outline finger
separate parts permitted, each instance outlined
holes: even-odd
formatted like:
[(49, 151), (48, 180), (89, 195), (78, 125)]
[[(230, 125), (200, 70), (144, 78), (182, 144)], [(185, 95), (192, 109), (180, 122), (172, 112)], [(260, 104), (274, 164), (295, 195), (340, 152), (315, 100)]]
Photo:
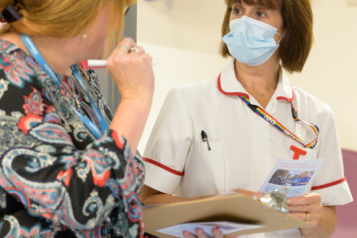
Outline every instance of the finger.
[(198, 228), (194, 231), (196, 231), (196, 234), (198, 238), (208, 238), (208, 237), (203, 230), (204, 229)]
[[(306, 217), (306, 213), (289, 213), (289, 215), (298, 219), (298, 220), (305, 221)], [(309, 221), (315, 221), (320, 219), (321, 217), (321, 213), (315, 212), (311, 213), (309, 213), (310, 217)]]
[(259, 200), (261, 198), (265, 195), (263, 193), (257, 192), (256, 195)]
[(310, 211), (309, 210), (309, 205), (297, 206), (288, 206), (288, 210), (291, 211), (295, 212), (321, 212), (323, 210), (323, 206), (320, 204), (311, 204), (310, 207), (311, 207)]
[(138, 55), (142, 55), (141, 51), (136, 47), (132, 47), (130, 50), (130, 54)]
[(305, 206), (289, 206), (287, 207), (289, 211), (289, 212), (298, 213), (303, 213), (308, 211), (308, 206), (304, 205)]
[(195, 236), (191, 233), (187, 231), (184, 231), (183, 234), (184, 237), (187, 238), (196, 238), (196, 236)]
[(318, 194), (307, 194), (304, 196), (295, 198), (291, 198), (287, 199), (287, 204), (291, 206), (295, 206), (308, 205), (316, 203), (321, 203), (321, 196)]
[(321, 217), (321, 213), (317, 213), (311, 214), (310, 212), (310, 220), (307, 222), (305, 221), (306, 217), (305, 213), (297, 213), (293, 214), (289, 213), (290, 216), (297, 218), (297, 219), (302, 221), (306, 223), (310, 228), (312, 228), (318, 225), (319, 222)]
[(145, 59), (146, 59), (151, 63), (152, 63), (152, 59), (151, 55), (147, 54), (145, 54), (141, 56)]
[[(130, 51), (131, 48), (135, 46), (135, 42), (131, 39), (129, 38), (125, 38), (113, 52), (107, 60), (107, 67), (109, 70), (115, 66), (116, 65), (124, 62), (125, 60), (125, 56), (129, 55)], [(125, 46), (124, 48), (122, 47)]]
[[(111, 55), (111, 57), (115, 57), (120, 51), (124, 51), (121, 53), (125, 53), (128, 54), (130, 50), (133, 46), (136, 46), (135, 42), (130, 38), (124, 38), (114, 50)], [(129, 51), (121, 48), (124, 46), (129, 49)]]
[(212, 232), (214, 236), (214, 238), (223, 238), (224, 236), (220, 228), (216, 228), (212, 229)]
[(134, 47), (136, 47), (136, 43), (130, 38), (125, 38), (119, 45), (117, 48), (119, 49), (118, 54), (127, 54), (133, 52), (130, 50)]
[(138, 54), (142, 55), (147, 53), (146, 52), (144, 48), (139, 46), (135, 47), (138, 49), (140, 53)]
[(128, 47), (129, 49), (133, 47), (137, 47), (137, 46), (133, 39), (132, 39), (128, 37), (124, 38), (120, 43), (119, 46), (123, 46), (124, 45)]

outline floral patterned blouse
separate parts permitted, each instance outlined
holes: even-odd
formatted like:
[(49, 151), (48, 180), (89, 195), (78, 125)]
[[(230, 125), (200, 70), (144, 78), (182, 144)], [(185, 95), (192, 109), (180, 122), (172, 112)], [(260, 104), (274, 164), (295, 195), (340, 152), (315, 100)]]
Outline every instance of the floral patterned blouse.
[[(0, 211), (0, 237), (12, 237), (16, 238), (29, 237), (51, 238), (56, 237), (76, 237), (81, 238), (108, 237), (115, 232), (120, 232), (125, 237), (143, 237), (142, 209), (138, 197), (143, 185), (144, 175), (144, 165), (140, 155), (132, 156), (129, 145), (123, 136), (109, 129), (98, 141), (73, 110), (72, 106), (99, 125), (92, 109), (87, 95), (74, 76), (58, 75), (61, 80), (61, 90), (42, 69), (32, 57), (10, 42), (0, 40)], [(78, 65), (87, 91), (109, 123), (112, 116), (100, 91), (97, 77), (93, 71)]]

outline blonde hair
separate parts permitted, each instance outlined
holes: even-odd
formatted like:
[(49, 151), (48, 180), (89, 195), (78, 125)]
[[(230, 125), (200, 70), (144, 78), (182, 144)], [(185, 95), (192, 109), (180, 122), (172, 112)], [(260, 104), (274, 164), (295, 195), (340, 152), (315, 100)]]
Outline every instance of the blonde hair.
[[(137, 0), (30, 0), (18, 0), (16, 6), (19, 10), (19, 14), (23, 17), (19, 21), (3, 25), (0, 31), (0, 34), (13, 32), (26, 34), (32, 36), (36, 36), (40, 35), (59, 38), (66, 38), (73, 37), (82, 33), (99, 15), (106, 3), (111, 4), (109, 5), (110, 13), (110, 23), (106, 46), (107, 55), (120, 42), (123, 29), (125, 10)], [(13, 5), (15, 0), (0, 0), (0, 12), (8, 5)]]

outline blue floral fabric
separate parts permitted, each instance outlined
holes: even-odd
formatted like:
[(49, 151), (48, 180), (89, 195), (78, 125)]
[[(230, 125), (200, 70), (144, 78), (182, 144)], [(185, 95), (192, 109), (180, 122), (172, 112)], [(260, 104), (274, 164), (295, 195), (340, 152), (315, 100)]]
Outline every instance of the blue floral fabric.
[(58, 237), (73, 237), (84, 238), (105, 237), (117, 230), (125, 237), (143, 237), (142, 209), (138, 197), (143, 185), (144, 175), (144, 165), (140, 155), (133, 156), (125, 138), (115, 131), (108, 130), (98, 141), (72, 109), (73, 107), (99, 125), (87, 96), (90, 96), (110, 124), (112, 116), (100, 91), (98, 80), (93, 70), (77, 66), (82, 76), (88, 95), (74, 76), (58, 75), (62, 84), (60, 89), (32, 58), (14, 44), (0, 40), (0, 237), (12, 238), (33, 237), (47, 238)]

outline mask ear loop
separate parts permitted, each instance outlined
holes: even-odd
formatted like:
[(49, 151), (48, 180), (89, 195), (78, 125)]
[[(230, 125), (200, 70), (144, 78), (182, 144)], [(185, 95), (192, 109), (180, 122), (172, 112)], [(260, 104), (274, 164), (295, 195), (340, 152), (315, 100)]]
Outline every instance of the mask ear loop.
[(276, 35), (277, 33), (280, 37), (281, 35), (281, 38), (277, 44), (280, 44), (281, 41), (285, 35), (285, 31), (283, 35), (280, 34), (276, 32)]

